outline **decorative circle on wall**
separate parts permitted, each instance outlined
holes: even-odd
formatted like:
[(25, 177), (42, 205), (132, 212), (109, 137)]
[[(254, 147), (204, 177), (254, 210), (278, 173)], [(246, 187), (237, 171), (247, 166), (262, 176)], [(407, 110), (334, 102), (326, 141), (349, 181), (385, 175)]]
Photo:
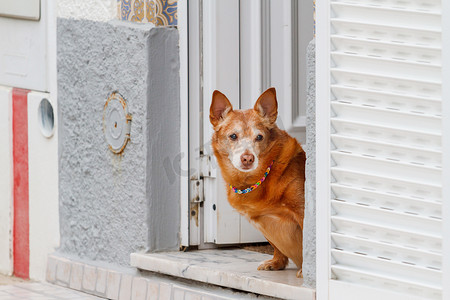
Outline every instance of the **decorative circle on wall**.
[(38, 119), (39, 125), (41, 132), (45, 137), (49, 138), (53, 135), (54, 131), (54, 110), (52, 105), (48, 99), (44, 98), (43, 98), (40, 103), (38, 109)]
[(131, 122), (132, 118), (128, 111), (126, 100), (115, 90), (108, 98), (104, 106), (103, 119), (103, 126), (106, 139), (107, 142), (111, 151), (117, 154), (123, 152), (130, 138)]

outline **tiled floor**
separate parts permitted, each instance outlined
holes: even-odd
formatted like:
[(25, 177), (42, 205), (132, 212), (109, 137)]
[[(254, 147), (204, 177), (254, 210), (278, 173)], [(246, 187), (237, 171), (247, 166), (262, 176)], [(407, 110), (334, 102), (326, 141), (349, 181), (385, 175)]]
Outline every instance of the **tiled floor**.
[(0, 285), (0, 300), (57, 300), (55, 299), (62, 300), (103, 300), (103, 298), (96, 297), (91, 295), (69, 289), (53, 285), (46, 283), (16, 283), (18, 284), (6, 285)]

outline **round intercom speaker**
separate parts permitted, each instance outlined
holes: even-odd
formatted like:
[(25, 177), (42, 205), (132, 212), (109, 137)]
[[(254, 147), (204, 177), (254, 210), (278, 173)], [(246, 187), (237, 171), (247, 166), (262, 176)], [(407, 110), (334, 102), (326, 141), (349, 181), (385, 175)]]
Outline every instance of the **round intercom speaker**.
[(128, 109), (126, 101), (116, 90), (108, 98), (104, 106), (103, 119), (103, 126), (106, 139), (107, 142), (111, 151), (117, 154), (123, 152), (130, 138), (131, 122), (131, 116), (128, 112)]

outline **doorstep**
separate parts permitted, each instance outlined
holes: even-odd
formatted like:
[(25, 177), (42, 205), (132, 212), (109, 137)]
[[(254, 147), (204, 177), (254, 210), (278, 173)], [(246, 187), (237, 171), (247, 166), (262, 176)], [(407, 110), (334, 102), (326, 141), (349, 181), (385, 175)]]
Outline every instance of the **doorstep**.
[(296, 269), (292, 261), (286, 270), (278, 271), (257, 271), (259, 263), (273, 257), (269, 255), (240, 249), (226, 250), (214, 249), (212, 250), (200, 250), (184, 252), (169, 252), (144, 254), (140, 253), (131, 253), (131, 265), (139, 269), (206, 283), (258, 294), (279, 298), (290, 299), (315, 300), (315, 290), (303, 286), (303, 280), (296, 277)]

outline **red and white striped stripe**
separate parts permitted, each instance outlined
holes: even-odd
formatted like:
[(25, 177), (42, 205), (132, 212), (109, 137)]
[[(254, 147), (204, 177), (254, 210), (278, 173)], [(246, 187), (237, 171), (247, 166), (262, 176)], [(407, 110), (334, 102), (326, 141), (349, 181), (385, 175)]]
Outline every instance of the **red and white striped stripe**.
[(41, 98), (48, 98), (54, 107), (54, 115), (56, 119), (56, 103), (50, 100), (50, 94), (0, 86), (0, 103), (4, 109), (0, 110), (0, 136), (3, 140), (0, 144), (0, 273), (10, 274), (23, 278), (44, 279), (47, 255), (52, 252), (59, 244), (58, 191), (57, 131), (48, 139), (41, 134), (38, 122), (38, 109)]
[(13, 235), (13, 257), (14, 275), (18, 277), (29, 278), (30, 251), (29, 234), (29, 186), (28, 141), (28, 96), (29, 90), (18, 89), (14, 88), (12, 91), (12, 112), (13, 168)]

